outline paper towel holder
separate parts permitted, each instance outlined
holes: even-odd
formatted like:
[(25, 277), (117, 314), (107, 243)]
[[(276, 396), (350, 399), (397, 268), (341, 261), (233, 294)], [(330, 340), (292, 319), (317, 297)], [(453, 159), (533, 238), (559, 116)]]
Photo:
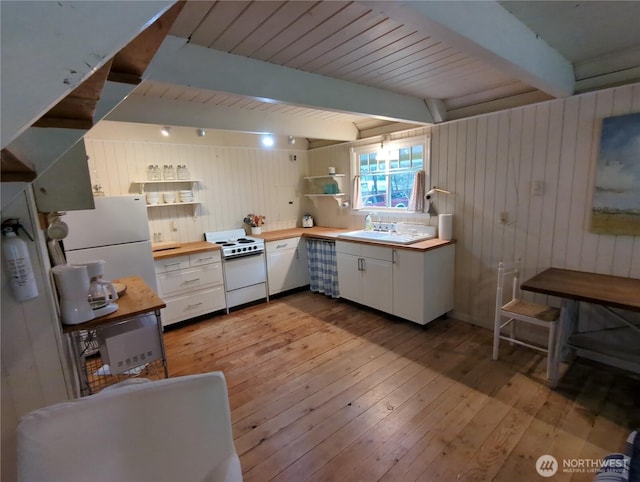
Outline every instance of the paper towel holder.
[(431, 196), (437, 193), (448, 194), (454, 194), (447, 190), (437, 188), (436, 186), (432, 186), (434, 187), (426, 193), (425, 197), (428, 201), (428, 206), (427, 213), (431, 216), (437, 216), (438, 214), (436, 209), (431, 201)]

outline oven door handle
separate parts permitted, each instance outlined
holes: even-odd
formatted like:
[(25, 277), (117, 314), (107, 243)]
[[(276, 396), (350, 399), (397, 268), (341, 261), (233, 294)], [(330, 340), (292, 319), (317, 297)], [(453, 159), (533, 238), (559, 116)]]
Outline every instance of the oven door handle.
[(253, 251), (251, 252), (242, 253), (238, 254), (234, 254), (230, 256), (224, 257), (225, 261), (231, 261), (235, 259), (248, 257), (253, 256), (258, 256), (263, 254), (265, 252), (261, 251)]

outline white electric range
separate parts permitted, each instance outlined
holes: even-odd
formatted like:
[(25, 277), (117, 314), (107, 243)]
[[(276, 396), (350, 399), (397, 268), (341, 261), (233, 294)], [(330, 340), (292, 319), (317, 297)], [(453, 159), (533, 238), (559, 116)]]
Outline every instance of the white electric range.
[(245, 235), (244, 228), (225, 231), (211, 232), (204, 232), (205, 241), (219, 245), (221, 249), (221, 255), (223, 263), (227, 309), (264, 298), (268, 299), (266, 270), (265, 245), (263, 239)]

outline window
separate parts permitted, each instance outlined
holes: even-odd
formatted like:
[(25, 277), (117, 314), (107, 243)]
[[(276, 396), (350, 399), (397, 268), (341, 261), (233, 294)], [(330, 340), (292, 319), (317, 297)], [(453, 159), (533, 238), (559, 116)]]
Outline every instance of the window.
[(370, 145), (355, 149), (355, 172), (360, 174), (360, 185), (363, 208), (377, 207), (377, 209), (406, 210), (411, 195), (416, 171), (424, 170), (428, 176), (429, 158), (428, 145), (424, 137), (405, 139), (400, 142), (388, 142), (382, 150), (380, 144)]

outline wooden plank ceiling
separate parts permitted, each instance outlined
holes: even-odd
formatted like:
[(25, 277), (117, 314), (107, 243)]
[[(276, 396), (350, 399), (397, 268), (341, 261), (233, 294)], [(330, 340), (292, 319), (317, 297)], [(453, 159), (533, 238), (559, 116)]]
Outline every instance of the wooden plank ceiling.
[[(402, 6), (412, 2), (293, 1), (189, 1), (169, 32), (172, 36), (188, 39), (189, 44), (280, 66), (414, 97), (425, 102), (435, 101), (446, 119), (455, 119), (551, 99), (555, 95), (537, 88), (524, 77), (514, 75), (513, 69), (502, 69), (500, 62), (491, 62), (472, 49), (464, 49), (450, 44), (440, 30), (429, 28), (428, 22), (407, 21), (406, 15), (393, 15), (395, 4)], [(562, 2), (499, 2), (505, 8), (518, 17), (517, 23), (533, 35), (547, 23), (554, 24), (547, 34), (553, 41), (552, 47), (584, 71), (579, 81), (607, 76), (606, 69), (625, 72), (618, 84), (640, 80), (640, 73), (632, 69), (640, 63), (640, 36), (628, 21), (636, 11), (640, 16), (640, 2)], [(283, 111), (302, 116), (343, 115), (335, 112), (314, 114), (302, 107), (240, 96), (182, 85), (170, 85), (152, 77), (135, 91), (133, 95), (181, 100), (209, 105), (225, 105), (240, 109)], [(609, 68), (600, 61), (593, 63), (594, 57), (602, 57), (601, 34), (609, 44)], [(614, 79), (576, 85), (576, 91), (607, 87)], [(606, 34), (598, 30), (597, 19), (606, 13)], [(582, 49), (571, 44), (580, 43), (576, 31), (589, 40)], [(499, 37), (502, 33), (495, 29), (499, 42), (509, 43), (512, 39)], [(563, 35), (562, 27), (570, 24), (571, 36)], [(370, 117), (352, 120), (357, 125), (360, 120), (370, 126)], [(617, 28), (623, 31), (619, 37), (611, 35)], [(561, 15), (562, 22), (549, 20)]]

